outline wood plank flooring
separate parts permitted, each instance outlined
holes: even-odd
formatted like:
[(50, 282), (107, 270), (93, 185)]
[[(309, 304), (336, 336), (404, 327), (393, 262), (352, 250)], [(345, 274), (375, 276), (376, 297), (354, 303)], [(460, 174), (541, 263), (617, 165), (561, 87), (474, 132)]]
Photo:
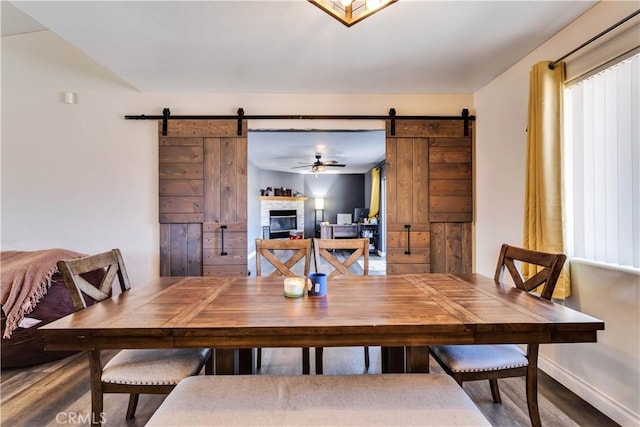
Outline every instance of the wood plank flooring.
[[(62, 360), (32, 367), (3, 370), (0, 382), (1, 406), (1, 426), (23, 427), (89, 425), (90, 403), (90, 389), (87, 357), (83, 352)], [(539, 375), (539, 401), (542, 424), (548, 426), (615, 426), (615, 423), (542, 372)], [(465, 383), (463, 388), (494, 426), (529, 426), (523, 378), (500, 379), (503, 404), (492, 404), (488, 383), (482, 381)], [(366, 372), (362, 347), (325, 348), (324, 369), (325, 374), (380, 374), (380, 352), (378, 347), (371, 347), (371, 368)], [(128, 421), (124, 418), (128, 400), (127, 395), (111, 394), (105, 396), (106, 426), (143, 426), (162, 402), (165, 396), (141, 395), (135, 419)], [(301, 350), (296, 348), (286, 349), (264, 349), (261, 374), (276, 375), (301, 374)], [(440, 367), (432, 361), (432, 373), (442, 373)], [(107, 357), (112, 357), (116, 352), (108, 352)], [(312, 360), (312, 373), (315, 366)]]

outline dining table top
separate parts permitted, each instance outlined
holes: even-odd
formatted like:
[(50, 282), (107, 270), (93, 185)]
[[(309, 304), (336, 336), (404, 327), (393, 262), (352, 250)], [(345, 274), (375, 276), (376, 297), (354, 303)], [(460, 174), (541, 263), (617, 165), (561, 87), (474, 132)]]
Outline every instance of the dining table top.
[(39, 328), (48, 350), (75, 349), (208, 347), (219, 348), (334, 346), (354, 345), (417, 346), (455, 344), (596, 342), (598, 330), (604, 330), (604, 321), (478, 274), (458, 275), (432, 274), (416, 274), (345, 277), (329, 281), (327, 296), (290, 298), (283, 296), (283, 277), (241, 277), (219, 276), (193, 277), (162, 277), (67, 316)]

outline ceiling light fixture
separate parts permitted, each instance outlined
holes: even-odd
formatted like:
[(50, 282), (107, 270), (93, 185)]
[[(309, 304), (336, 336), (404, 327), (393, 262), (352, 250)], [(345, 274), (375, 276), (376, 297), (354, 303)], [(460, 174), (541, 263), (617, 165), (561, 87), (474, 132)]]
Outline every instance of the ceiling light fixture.
[(312, 172), (317, 174), (318, 173), (326, 172), (325, 171), (325, 166), (323, 165), (315, 165), (313, 166), (312, 167)]
[(340, 0), (336, 1), (328, 0), (307, 0), (311, 3), (315, 5), (348, 27), (350, 27), (360, 21), (382, 9), (398, 1), (399, 0)]

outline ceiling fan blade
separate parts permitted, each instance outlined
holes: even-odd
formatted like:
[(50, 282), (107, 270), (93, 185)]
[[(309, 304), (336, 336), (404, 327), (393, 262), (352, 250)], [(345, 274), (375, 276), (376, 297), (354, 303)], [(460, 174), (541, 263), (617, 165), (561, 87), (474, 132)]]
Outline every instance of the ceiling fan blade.
[(339, 164), (335, 163), (337, 164), (326, 164), (323, 166), (328, 167), (344, 167), (347, 165), (343, 164)]
[(292, 169), (305, 168), (309, 167), (313, 167), (315, 165), (311, 164), (306, 164), (304, 165), (292, 167)]

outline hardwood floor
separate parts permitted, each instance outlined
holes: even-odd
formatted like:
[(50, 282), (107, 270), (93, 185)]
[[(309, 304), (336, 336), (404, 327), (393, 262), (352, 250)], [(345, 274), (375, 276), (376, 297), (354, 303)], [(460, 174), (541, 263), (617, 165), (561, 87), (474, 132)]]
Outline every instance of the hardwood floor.
[[(88, 360), (84, 352), (62, 360), (28, 368), (3, 370), (0, 382), (2, 426), (54, 426), (89, 425), (90, 395)], [(541, 371), (539, 377), (539, 401), (542, 424), (548, 426), (615, 426), (615, 423)], [(492, 404), (488, 383), (482, 381), (465, 383), (463, 388), (492, 424), (498, 426), (529, 426), (524, 387), (524, 380), (520, 378), (500, 379), (503, 404)], [(364, 369), (362, 347), (335, 348), (325, 348), (324, 369), (325, 375), (336, 374), (380, 374), (380, 352), (378, 347), (371, 347), (371, 366), (368, 372)], [(128, 421), (124, 419), (128, 400), (128, 395), (109, 394), (105, 396), (106, 426), (143, 426), (162, 402), (165, 396), (141, 395), (135, 419)], [(286, 349), (264, 349), (261, 374), (276, 375), (301, 374), (301, 353), (299, 348)], [(436, 362), (431, 363), (432, 374), (442, 372)], [(109, 352), (107, 356), (113, 356), (116, 352)]]

